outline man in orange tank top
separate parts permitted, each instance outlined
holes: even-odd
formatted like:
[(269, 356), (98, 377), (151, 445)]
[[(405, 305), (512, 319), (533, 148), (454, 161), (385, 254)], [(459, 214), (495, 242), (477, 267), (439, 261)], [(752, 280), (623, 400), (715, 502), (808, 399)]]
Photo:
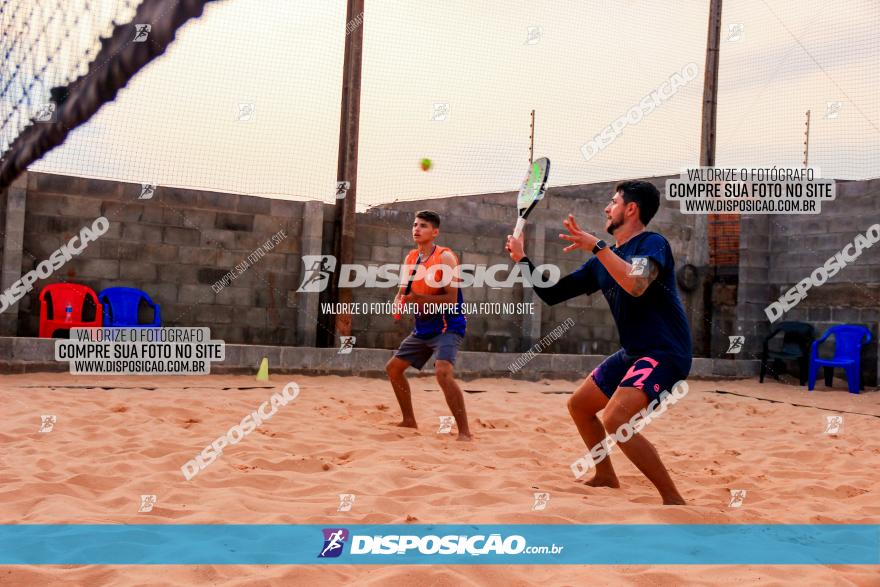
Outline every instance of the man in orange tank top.
[[(415, 316), (415, 327), (385, 366), (403, 416), (399, 426), (417, 428), (411, 398), (411, 391), (404, 372), (410, 365), (420, 370), (436, 352), (435, 375), (458, 427), (458, 441), (471, 439), (462, 391), (454, 377), (454, 362), (465, 333), (467, 319), (461, 310), (462, 294), (453, 276), (459, 261), (450, 249), (436, 245), (434, 241), (439, 234), (440, 218), (436, 211), (417, 211), (412, 227), (412, 238), (417, 247), (408, 254), (405, 262), (407, 273), (395, 299), (397, 304), (416, 304), (419, 309)], [(428, 313), (424, 311), (426, 304), (436, 305), (445, 304), (443, 311)]]

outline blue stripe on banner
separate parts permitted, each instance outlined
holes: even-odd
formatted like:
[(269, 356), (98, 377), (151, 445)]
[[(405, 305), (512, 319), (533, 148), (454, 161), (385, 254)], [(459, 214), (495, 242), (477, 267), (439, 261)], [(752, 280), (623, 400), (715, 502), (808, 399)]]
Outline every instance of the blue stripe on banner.
[(880, 525), (523, 525), (163, 525), (39, 525), (0, 525), (0, 564), (654, 564), (880, 564)]

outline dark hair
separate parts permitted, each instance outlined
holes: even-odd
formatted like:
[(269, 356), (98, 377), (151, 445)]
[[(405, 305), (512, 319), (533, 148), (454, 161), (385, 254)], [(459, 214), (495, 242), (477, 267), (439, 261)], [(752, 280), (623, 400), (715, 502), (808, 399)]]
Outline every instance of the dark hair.
[(439, 228), (440, 224), (440, 216), (436, 212), (429, 210), (423, 210), (416, 213), (415, 217), (425, 220), (432, 224), (435, 228)]
[(632, 202), (636, 203), (639, 209), (639, 216), (642, 223), (647, 225), (659, 209), (660, 201), (660, 197), (658, 189), (650, 182), (639, 180), (631, 180), (618, 183), (615, 188), (615, 192), (622, 192), (624, 201), (627, 204)]

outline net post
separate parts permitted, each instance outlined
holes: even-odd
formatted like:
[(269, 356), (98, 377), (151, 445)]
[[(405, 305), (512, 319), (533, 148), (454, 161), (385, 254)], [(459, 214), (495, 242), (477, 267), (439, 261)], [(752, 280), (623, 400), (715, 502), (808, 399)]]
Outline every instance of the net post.
[[(700, 166), (709, 167), (715, 166), (716, 138), (717, 98), (722, 8), (722, 0), (711, 0), (709, 13), (704, 77), (700, 156)], [(706, 271), (702, 280), (703, 295), (697, 294), (694, 299), (703, 299), (701, 310), (702, 316), (693, 316), (692, 324), (701, 324), (703, 331), (695, 334), (695, 352), (709, 353), (711, 348), (713, 307), (711, 297), (712, 285), (717, 278), (717, 270), (714, 266), (710, 271)], [(712, 214), (707, 216), (697, 215), (694, 228), (697, 236), (695, 240), (693, 262), (696, 266), (709, 268), (710, 263), (709, 240), (710, 226), (722, 221), (721, 216)]]
[[(334, 252), (338, 267), (354, 262), (354, 243), (356, 228), (356, 208), (360, 98), (362, 69), (364, 0), (347, 0), (346, 33), (343, 72), (343, 80), (337, 173), (337, 182), (350, 182), (345, 197), (336, 200), (334, 215)], [(340, 271), (335, 271), (331, 287), (331, 301), (346, 304), (352, 302), (352, 293), (350, 289), (339, 287)], [(352, 322), (351, 313), (338, 313), (332, 329), (339, 336), (351, 336)], [(357, 26), (350, 27), (347, 23), (352, 23), (359, 19)]]

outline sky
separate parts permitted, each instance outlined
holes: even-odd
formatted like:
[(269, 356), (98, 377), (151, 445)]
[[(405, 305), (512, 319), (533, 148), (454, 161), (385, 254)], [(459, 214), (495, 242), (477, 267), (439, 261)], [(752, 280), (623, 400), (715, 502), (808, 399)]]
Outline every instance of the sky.
[[(359, 208), (396, 200), (516, 190), (525, 172), (529, 154), (530, 110), (536, 110), (535, 155), (551, 158), (550, 186), (675, 173), (698, 162), (708, 0), (514, 0), (419, 2), (400, 0), (366, 0), (358, 184)], [(116, 98), (31, 169), (40, 171), (285, 198), (334, 200), (346, 16), (344, 0), (223, 0), (210, 4), (202, 18), (185, 26), (167, 53), (145, 68)], [(830, 178), (880, 177), (880, 2), (854, 0), (831, 3), (814, 0), (727, 0), (724, 4), (720, 61), (717, 165), (801, 166), (806, 111), (811, 110), (810, 162)], [(611, 143), (588, 159), (581, 148), (688, 65), (699, 73), (637, 122), (628, 122)], [(430, 171), (420, 169), (422, 158), (432, 159)]]

